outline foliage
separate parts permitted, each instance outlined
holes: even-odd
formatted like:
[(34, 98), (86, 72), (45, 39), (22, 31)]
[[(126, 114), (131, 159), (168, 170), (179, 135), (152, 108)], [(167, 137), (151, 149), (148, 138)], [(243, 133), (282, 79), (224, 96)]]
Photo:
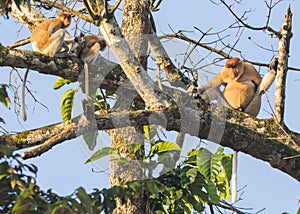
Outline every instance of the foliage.
[(71, 121), (71, 116), (73, 104), (74, 99), (74, 95), (76, 91), (76, 89), (71, 89), (67, 91), (66, 91), (63, 96), (61, 102), (60, 108), (62, 117), (64, 122), (66, 122), (66, 123)]
[[(156, 140), (158, 133), (156, 128), (147, 126), (144, 128), (147, 142), (150, 142), (150, 151), (146, 154), (141, 162), (144, 168), (145, 173), (149, 174), (144, 176), (152, 178), (141, 182), (137, 181), (126, 183), (121, 187), (119, 187), (117, 196), (121, 198), (125, 198), (130, 196), (130, 192), (134, 192), (136, 198), (136, 194), (144, 192), (150, 200), (154, 210), (158, 213), (190, 213), (194, 210), (201, 212), (204, 210), (204, 204), (207, 203), (219, 204), (221, 200), (228, 200), (230, 196), (230, 188), (229, 183), (231, 178), (232, 162), (232, 155), (224, 154), (224, 149), (221, 148), (214, 154), (203, 148), (190, 151), (186, 159), (176, 167), (176, 161), (174, 158), (174, 152), (182, 150), (176, 143), (170, 142), (166, 142), (160, 139)], [(96, 151), (86, 162), (87, 163), (97, 160), (111, 154), (119, 154), (120, 149), (126, 145), (122, 145), (117, 148), (104, 147)], [(134, 154), (140, 149), (141, 145), (132, 144), (129, 148), (130, 153)], [(153, 174), (157, 169), (157, 165), (163, 165), (160, 176), (154, 179)], [(107, 190), (115, 192), (115, 190)]]
[[(205, 149), (192, 150), (185, 161), (173, 170), (157, 178), (140, 181), (134, 181), (108, 189), (99, 190), (95, 189), (93, 192), (88, 194), (82, 187), (78, 188), (71, 196), (61, 197), (49, 190), (46, 192), (41, 191), (37, 185), (35, 180), (37, 169), (34, 165), (28, 165), (21, 162), (19, 155), (14, 155), (6, 148), (1, 148), (1, 152), (5, 152), (6, 156), (0, 158), (0, 212), (3, 213), (72, 213), (99, 213), (103, 211), (108, 214), (115, 206), (115, 198), (128, 199), (139, 194), (145, 194), (150, 199), (150, 203), (153, 209), (158, 213), (191, 213), (192, 209), (200, 212), (204, 210), (204, 204), (209, 202), (217, 205), (221, 200), (226, 198), (228, 192), (229, 176), (223, 176), (231, 169), (230, 160), (230, 155), (223, 154), (223, 149), (219, 149), (216, 154), (211, 154)], [(102, 154), (98, 154), (98, 157), (118, 150), (102, 149)]]
[(7, 89), (8, 86), (5, 84), (0, 84), (0, 102), (6, 107), (8, 107), (8, 105), (10, 102), (10, 100), (8, 96)]

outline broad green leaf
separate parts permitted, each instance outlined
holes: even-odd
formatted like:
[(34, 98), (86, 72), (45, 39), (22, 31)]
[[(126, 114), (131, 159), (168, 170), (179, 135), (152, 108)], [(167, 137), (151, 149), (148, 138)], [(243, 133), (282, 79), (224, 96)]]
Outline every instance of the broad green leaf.
[(151, 148), (150, 156), (153, 156), (154, 154), (158, 154), (169, 151), (179, 151), (181, 150), (180, 146), (179, 146), (175, 143), (174, 142), (170, 142), (166, 141), (167, 142), (162, 141), (158, 141), (158, 142), (154, 144)]
[(81, 187), (77, 189), (77, 195), (80, 200), (81, 204), (83, 205), (86, 210), (87, 213), (92, 213), (92, 207), (90, 206), (92, 203), (92, 201), (90, 197), (82, 187)]
[(194, 182), (198, 173), (198, 170), (196, 168), (192, 168), (190, 169), (186, 172), (186, 176), (188, 177), (189, 181), (185, 183), (188, 184), (194, 183)]
[(70, 84), (72, 82), (70, 80), (62, 78), (63, 77), (58, 77), (55, 83), (54, 84), (54, 89), (56, 90), (60, 88), (64, 85), (66, 84)]
[(157, 134), (157, 128), (154, 126), (144, 126), (144, 133), (146, 140), (150, 143), (152, 143), (154, 139), (154, 138)]
[(222, 161), (223, 167), (226, 173), (226, 175), (229, 182), (231, 180), (232, 172), (232, 154), (227, 154), (223, 157)]
[(94, 153), (92, 155), (85, 163), (86, 164), (97, 160), (101, 158), (114, 153), (115, 151), (115, 149), (108, 147), (104, 147), (98, 150)]
[(176, 160), (173, 158), (172, 157), (170, 153), (159, 153), (158, 156), (157, 161), (159, 164), (163, 164), (163, 172), (166, 172), (171, 170), (174, 169), (176, 164)]
[(197, 162), (198, 168), (201, 174), (203, 174), (207, 179), (213, 181), (211, 182), (215, 182), (216, 180), (216, 178), (221, 170), (222, 164), (222, 160), (224, 156), (224, 154), (219, 151), (217, 153), (213, 154), (206, 149), (202, 148), (198, 150), (200, 151), (199, 152), (197, 158)]
[(227, 179), (225, 171), (224, 170), (220, 172), (217, 177), (217, 188), (220, 193), (220, 198), (222, 199), (229, 200), (230, 196), (230, 187), (229, 180)]
[(92, 132), (88, 132), (83, 134), (83, 138), (88, 147), (91, 151), (93, 151), (97, 143), (98, 131), (90, 131)]
[(9, 102), (10, 104), (10, 100), (8, 96), (7, 89), (6, 91), (7, 85), (1, 84), (0, 91), (0, 101), (7, 109), (8, 107)]
[(62, 97), (61, 104), (60, 108), (62, 117), (64, 122), (70, 122), (71, 118), (72, 109), (73, 107), (74, 95), (76, 91), (76, 89), (70, 89), (64, 93)]
[(210, 200), (214, 203), (218, 204), (220, 202), (220, 198), (217, 193), (217, 190), (215, 185), (212, 181), (208, 181), (207, 185), (206, 186), (206, 187), (208, 194)]

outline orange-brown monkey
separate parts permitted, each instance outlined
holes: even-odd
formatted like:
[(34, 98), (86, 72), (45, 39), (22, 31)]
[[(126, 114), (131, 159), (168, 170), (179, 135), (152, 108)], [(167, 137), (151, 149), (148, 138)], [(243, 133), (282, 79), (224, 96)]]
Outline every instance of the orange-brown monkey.
[[(262, 79), (260, 75), (251, 63), (245, 62), (237, 58), (233, 58), (226, 61), (225, 65), (221, 71), (205, 85), (198, 88), (198, 92), (202, 93), (206, 91), (211, 88), (219, 91), (218, 87), (223, 84), (225, 88), (223, 92), (223, 96), (229, 106), (240, 111), (244, 111), (252, 99)], [(253, 108), (251, 112), (245, 112), (251, 115), (256, 116), (260, 108), (260, 102), (255, 110)]]
[(97, 58), (99, 54), (99, 51), (103, 51), (106, 48), (107, 44), (105, 40), (95, 35), (80, 35), (79, 37), (75, 38), (77, 42), (73, 44), (71, 50), (69, 51), (75, 51), (78, 56), (84, 63), (85, 87), (86, 99), (88, 99), (89, 95), (89, 75), (88, 66), (94, 63), (94, 62)]
[(46, 20), (37, 26), (32, 32), (31, 39), (31, 43), (33, 51), (35, 51), (51, 56), (53, 56), (61, 50), (62, 46), (67, 49), (67, 47), (65, 43), (64, 45), (65, 29), (70, 25), (71, 21), (71, 14), (65, 12), (61, 12), (55, 19)]
[(103, 51), (106, 48), (107, 44), (105, 40), (95, 35), (85, 35), (83, 39), (83, 44), (84, 44), (82, 49), (79, 53), (79, 58), (85, 62), (88, 63), (93, 62), (97, 57), (99, 53), (99, 51)]
[[(213, 78), (209, 82), (202, 86), (197, 89), (199, 93), (202, 93), (201, 97), (205, 99), (216, 99), (225, 105), (246, 113), (253, 116), (257, 116), (259, 112), (261, 104), (261, 96), (271, 85), (274, 80), (276, 73), (278, 63), (278, 59), (276, 57), (270, 64), (270, 69), (268, 73), (262, 78), (254, 67), (251, 63), (244, 62), (237, 58), (233, 58), (228, 60), (225, 64), (224, 68)], [(233, 159), (232, 164), (233, 164), (232, 175), (232, 203), (235, 203), (237, 199), (237, 152), (235, 151), (233, 155)], [(219, 86), (223, 84), (226, 86), (222, 94), (220, 90)]]

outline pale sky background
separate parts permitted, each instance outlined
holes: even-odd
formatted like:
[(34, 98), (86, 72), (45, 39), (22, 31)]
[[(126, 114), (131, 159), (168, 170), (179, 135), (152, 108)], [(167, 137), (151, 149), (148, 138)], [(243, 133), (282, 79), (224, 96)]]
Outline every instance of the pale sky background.
[[(238, 188), (246, 187), (243, 190), (242, 200), (237, 203), (238, 207), (253, 209), (247, 212), (254, 213), (265, 208), (261, 213), (272, 214), (285, 212), (296, 213), (300, 196), (300, 185), (296, 180), (278, 170), (273, 168), (267, 163), (245, 154), (239, 153), (238, 180)], [(45, 191), (50, 188), (57, 194), (66, 195), (73, 193), (76, 188), (82, 186), (89, 192), (96, 188), (108, 187), (108, 171), (100, 173), (91, 172), (93, 170), (103, 170), (109, 167), (105, 160), (94, 164), (84, 165), (88, 157), (82, 140), (74, 139), (55, 147), (50, 151), (39, 157), (26, 161), (26, 163), (32, 163), (38, 166), (38, 185)], [(200, 35), (193, 27), (197, 27), (204, 31), (212, 27), (212, 32), (221, 31), (235, 20), (223, 5), (216, 6), (207, 0), (190, 0), (186, 1), (174, 0), (164, 0), (159, 11), (154, 14), (158, 34), (171, 33), (170, 25), (174, 31), (180, 30), (195, 31), (187, 35), (199, 40)], [(11, 111), (0, 105), (0, 115), (5, 121), (5, 129), (11, 131), (22, 131), (26, 129), (32, 129), (62, 121), (59, 110), (61, 96), (69, 87), (78, 87), (77, 83), (54, 92), (53, 87), (56, 77), (48, 76), (32, 71), (29, 75), (29, 88), (34, 91), (39, 101), (48, 106), (49, 112), (38, 104), (34, 105), (31, 98), (27, 97), (28, 109), (28, 118), (27, 122), (18, 121), (11, 105)], [(245, 30), (237, 48), (242, 51), (243, 57), (250, 61), (268, 63), (272, 57), (272, 53), (256, 46), (248, 37), (257, 43), (267, 48), (277, 50), (277, 39), (271, 39), (267, 33)], [(291, 4), (291, 9), (293, 13), (293, 35), (289, 63), (293, 67), (300, 67), (299, 59), (300, 55), (299, 49), (300, 27), (300, 3), (295, 1), (285, 1), (274, 8), (271, 19), (271, 27), (277, 30), (281, 26), (288, 4)], [(285, 122), (291, 130), (300, 132), (299, 96), (300, 86), (300, 72), (289, 71), (287, 82)], [(17, 24), (12, 17), (8, 20), (0, 19), (0, 43), (7, 46), (15, 41), (29, 36), (29, 31), (24, 26), (18, 34), (21, 24)], [(247, 23), (254, 26), (264, 26), (267, 10), (263, 0), (244, 0), (242, 4), (233, 8), (238, 9), (241, 15), (244, 10), (253, 10), (248, 16)], [(184, 52), (187, 44), (178, 40), (165, 44), (169, 54), (173, 57)], [(270, 117), (270, 107), (264, 95), (262, 107), (258, 118), (264, 118)], [(198, 145), (198, 139), (187, 136), (184, 147), (190, 149)], [(10, 68), (1, 68), (1, 74), (0, 83), (8, 83)], [(109, 140), (102, 131), (99, 138), (99, 146), (109, 146)], [(273, 106), (274, 84), (267, 94), (271, 107)], [(200, 58), (205, 55), (205, 51), (199, 48), (197, 53)], [(208, 148), (212, 149), (216, 148), (216, 144), (208, 144)], [(260, 70), (263, 76), (266, 72), (266, 68)], [(219, 72), (214, 67), (211, 72)], [(31, 49), (29, 45), (23, 49)], [(233, 56), (240, 57), (235, 52)], [(205, 42), (214, 40), (209, 38)], [(235, 31), (230, 31), (234, 35)], [(75, 104), (81, 106), (79, 102)], [(226, 42), (230, 43), (229, 38)]]

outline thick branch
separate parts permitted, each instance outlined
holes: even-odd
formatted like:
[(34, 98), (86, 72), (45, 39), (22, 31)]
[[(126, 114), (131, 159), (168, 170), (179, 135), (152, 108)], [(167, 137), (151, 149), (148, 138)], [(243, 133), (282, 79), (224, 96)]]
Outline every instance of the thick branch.
[(162, 69), (165, 73), (171, 85), (177, 87), (181, 87), (185, 89), (186, 89), (191, 85), (191, 81), (173, 64), (166, 51), (159, 40), (159, 39), (156, 34), (153, 33), (150, 37), (149, 42), (152, 50), (155, 56), (157, 61), (156, 64), (158, 64)]
[(83, 64), (77, 57), (59, 58), (55, 58), (43, 55), (39, 53), (26, 50), (10, 49), (0, 45), (0, 66), (6, 66), (20, 68), (27, 68), (38, 71), (44, 74), (49, 74), (66, 78), (72, 81), (77, 81), (80, 72), (83, 68)]
[(159, 90), (155, 83), (153, 81), (148, 75), (141, 64), (137, 60), (125, 39), (124, 39), (119, 26), (113, 15), (109, 17), (105, 18), (101, 22), (99, 27), (101, 31), (107, 40), (111, 49), (112, 49), (118, 60), (123, 70), (128, 78), (134, 86), (136, 90), (145, 102), (147, 107), (150, 109), (154, 109), (158, 108), (171, 106), (172, 104), (168, 98), (162, 93), (157, 93)]
[[(170, 131), (178, 131), (219, 143), (223, 146), (229, 147), (237, 151), (241, 151), (251, 155), (256, 158), (269, 162), (274, 167), (288, 174), (300, 182), (300, 158), (294, 158), (284, 159), (287, 157), (291, 157), (299, 154), (299, 147), (294, 147), (290, 145), (290, 137), (285, 135), (280, 127), (272, 119), (264, 120), (259, 120), (254, 118), (244, 117), (244, 114), (230, 109), (223, 111), (223, 107), (204, 104), (200, 105), (201, 111), (188, 107), (174, 108), (170, 108), (154, 111), (138, 110), (140, 111), (107, 113), (102, 114), (98, 112), (95, 115), (99, 130), (113, 129), (137, 125), (149, 125), (149, 123), (161, 126)], [(0, 137), (0, 144), (4, 144), (14, 148), (25, 148), (39, 144), (57, 136), (61, 136), (61, 130), (65, 130), (65, 124), (59, 123), (38, 129)], [(297, 133), (290, 133), (298, 145), (300, 145), (300, 135)], [(68, 139), (77, 137), (75, 131), (69, 133)], [(215, 139), (221, 134), (221, 139)], [(222, 136), (223, 127), (225, 129)], [(55, 142), (60, 142), (58, 138)]]

